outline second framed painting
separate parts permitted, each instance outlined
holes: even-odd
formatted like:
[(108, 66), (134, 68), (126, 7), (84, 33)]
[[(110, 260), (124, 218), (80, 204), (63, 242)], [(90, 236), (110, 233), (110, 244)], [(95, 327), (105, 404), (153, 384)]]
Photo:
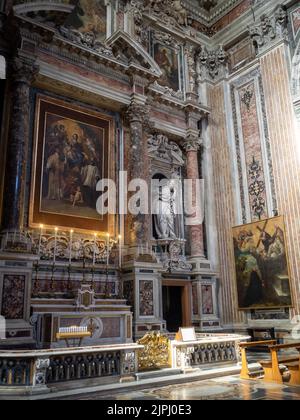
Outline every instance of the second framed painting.
[(256, 222), (246, 225), (233, 228), (233, 234), (235, 257), (236, 273), (239, 307), (240, 310), (262, 309), (287, 308), (293, 306), (290, 279), (285, 232), (284, 217), (276, 217), (269, 219)]
[(114, 122), (113, 118), (91, 110), (76, 106), (48, 97), (38, 95), (36, 106), (36, 120), (34, 148), (34, 158), (32, 176), (30, 220), (30, 225), (35, 228), (40, 224), (68, 229), (75, 229), (85, 231), (108, 232), (108, 216), (98, 215), (96, 208), (96, 204), (99, 194), (96, 190), (96, 186), (99, 180), (106, 178), (111, 178), (114, 171), (112, 167), (114, 159), (111, 153), (114, 148)]

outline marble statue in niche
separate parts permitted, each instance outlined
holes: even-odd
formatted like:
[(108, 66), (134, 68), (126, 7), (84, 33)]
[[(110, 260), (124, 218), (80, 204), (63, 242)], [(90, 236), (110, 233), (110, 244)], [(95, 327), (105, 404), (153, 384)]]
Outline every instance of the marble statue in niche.
[(177, 210), (177, 201), (178, 191), (176, 187), (176, 181), (174, 180), (163, 179), (160, 183), (159, 187), (159, 191), (156, 191), (156, 196), (153, 201), (154, 213), (154, 217), (155, 229), (158, 239), (164, 240), (177, 238), (176, 230)]

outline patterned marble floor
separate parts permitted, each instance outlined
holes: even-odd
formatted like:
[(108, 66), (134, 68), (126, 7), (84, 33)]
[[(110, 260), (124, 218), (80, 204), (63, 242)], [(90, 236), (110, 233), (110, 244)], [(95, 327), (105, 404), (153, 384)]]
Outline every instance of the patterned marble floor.
[(243, 381), (236, 377), (226, 377), (184, 384), (161, 387), (124, 393), (118, 393), (107, 395), (100, 395), (94, 394), (75, 398), (81, 400), (113, 400), (117, 401), (156, 400), (168, 400), (172, 401), (197, 400), (300, 400), (300, 387), (281, 386), (276, 384), (268, 384), (258, 381)]

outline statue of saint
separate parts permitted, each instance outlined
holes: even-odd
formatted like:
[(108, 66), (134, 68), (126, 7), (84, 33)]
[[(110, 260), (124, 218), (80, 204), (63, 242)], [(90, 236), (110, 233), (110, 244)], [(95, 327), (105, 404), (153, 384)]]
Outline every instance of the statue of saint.
[(155, 229), (159, 240), (160, 239), (177, 239), (176, 230), (176, 191), (175, 187), (172, 182), (173, 181), (165, 180), (161, 184), (160, 182), (159, 192), (154, 199), (153, 206), (154, 213)]

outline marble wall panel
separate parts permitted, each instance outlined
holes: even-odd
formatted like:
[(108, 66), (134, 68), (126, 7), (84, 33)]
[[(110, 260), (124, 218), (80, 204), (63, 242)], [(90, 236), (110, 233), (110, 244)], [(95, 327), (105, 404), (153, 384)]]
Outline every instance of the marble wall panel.
[(287, 59), (288, 55), (284, 45), (283, 44), (266, 55), (261, 59), (261, 67), (263, 83), (265, 94), (267, 116), (270, 133), (270, 141), (274, 172), (275, 183), (278, 200), (278, 208), (279, 214), (284, 215), (286, 225), (287, 243), (291, 274), (291, 282), (294, 295), (294, 303), (295, 307), (291, 314), (296, 315), (300, 315), (300, 202), (300, 159), (299, 132), (296, 126), (296, 119), (294, 114), (293, 103), (291, 95), (289, 67)]

